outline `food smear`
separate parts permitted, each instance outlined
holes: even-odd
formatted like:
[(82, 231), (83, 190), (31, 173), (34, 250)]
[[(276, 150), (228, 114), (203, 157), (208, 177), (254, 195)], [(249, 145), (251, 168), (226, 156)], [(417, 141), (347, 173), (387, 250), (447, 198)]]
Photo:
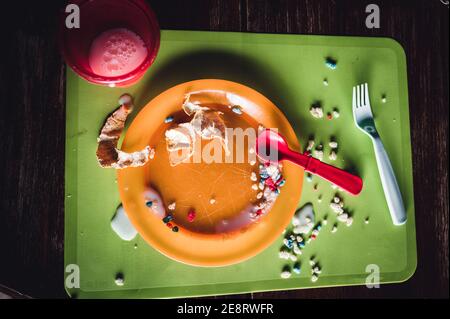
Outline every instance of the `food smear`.
[(125, 28), (116, 28), (104, 32), (94, 39), (90, 49), (89, 58), (89, 63), (93, 73), (102, 76), (120, 76), (128, 73), (136, 69), (143, 63), (146, 58), (148, 51), (143, 40), (135, 33)]
[(133, 240), (137, 236), (137, 231), (131, 223), (122, 205), (120, 205), (111, 221), (111, 227), (113, 230), (122, 240), (129, 241)]

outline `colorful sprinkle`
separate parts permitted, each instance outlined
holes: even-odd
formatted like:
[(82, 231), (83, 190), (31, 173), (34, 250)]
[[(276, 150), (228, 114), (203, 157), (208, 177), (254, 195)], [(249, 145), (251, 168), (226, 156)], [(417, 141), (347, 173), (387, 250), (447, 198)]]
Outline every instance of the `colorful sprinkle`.
[(173, 216), (172, 215), (168, 215), (166, 216), (162, 219), (165, 224), (166, 222), (166, 224), (173, 220)]
[(293, 269), (294, 273), (299, 274), (301, 273), (301, 267), (300, 262), (299, 264), (298, 262), (294, 264)]
[(165, 124), (170, 123), (174, 120), (174, 117), (173, 116), (169, 116), (165, 118), (164, 123), (167, 123)]
[(243, 113), (242, 108), (240, 106), (236, 105), (231, 108), (231, 109), (235, 114), (242, 115)]
[(153, 202), (152, 201), (148, 201), (145, 203), (147, 207), (151, 208), (153, 206)]
[(188, 216), (187, 214), (188, 220), (189, 222), (193, 222), (196, 216), (196, 214), (195, 210), (191, 209), (190, 211), (189, 209)]
[(178, 226), (174, 226), (172, 229), (173, 232), (178, 232), (179, 230)]
[(337, 68), (337, 61), (334, 59), (330, 57), (327, 57), (325, 61), (325, 65), (329, 68), (333, 70)]

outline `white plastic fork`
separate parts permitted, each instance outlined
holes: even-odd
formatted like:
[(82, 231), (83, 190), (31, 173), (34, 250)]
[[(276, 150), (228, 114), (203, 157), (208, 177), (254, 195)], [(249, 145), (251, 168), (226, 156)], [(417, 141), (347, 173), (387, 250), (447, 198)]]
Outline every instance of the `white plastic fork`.
[(394, 225), (403, 225), (406, 221), (406, 214), (401, 194), (394, 174), (393, 169), (380, 137), (376, 129), (370, 104), (368, 88), (368, 83), (353, 87), (353, 100), (352, 105), (354, 120), (357, 127), (370, 137), (373, 143), (375, 155), (382, 185), (389, 210)]

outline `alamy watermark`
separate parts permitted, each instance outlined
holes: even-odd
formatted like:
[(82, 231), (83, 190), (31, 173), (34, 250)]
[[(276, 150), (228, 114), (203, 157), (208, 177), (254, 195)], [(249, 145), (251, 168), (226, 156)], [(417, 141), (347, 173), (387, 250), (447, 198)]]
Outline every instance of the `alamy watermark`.
[[(184, 145), (178, 150), (169, 152), (169, 159), (171, 163), (204, 163), (208, 164), (215, 163), (246, 163), (255, 164), (257, 159), (256, 149), (257, 151), (256, 143), (258, 143), (258, 154), (271, 162), (278, 162), (278, 145), (274, 140), (266, 141), (257, 140), (258, 132), (255, 128), (249, 128), (243, 129), (239, 128), (225, 128), (225, 138), (218, 138), (206, 139), (202, 138), (196, 134), (199, 138), (191, 137), (190, 142), (180, 143)], [(277, 129), (271, 129), (272, 131), (277, 132)]]
[(371, 289), (374, 288), (379, 288), (380, 286), (380, 268), (378, 265), (374, 264), (369, 264), (368, 266), (367, 264), (365, 271), (368, 275), (365, 282), (367, 288)]
[(376, 4), (370, 4), (366, 6), (365, 12), (370, 14), (366, 17), (365, 23), (367, 28), (371, 29), (376, 28), (380, 28), (380, 9), (378, 5)]
[(71, 289), (76, 288), (80, 288), (80, 270), (78, 265), (74, 264), (68, 264), (65, 269), (65, 271), (67, 274), (65, 281), (65, 284), (66, 288)]
[(68, 14), (65, 20), (65, 24), (68, 29), (79, 28), (80, 28), (80, 9), (78, 5), (74, 4), (68, 4), (65, 9), (65, 12), (68, 13)]

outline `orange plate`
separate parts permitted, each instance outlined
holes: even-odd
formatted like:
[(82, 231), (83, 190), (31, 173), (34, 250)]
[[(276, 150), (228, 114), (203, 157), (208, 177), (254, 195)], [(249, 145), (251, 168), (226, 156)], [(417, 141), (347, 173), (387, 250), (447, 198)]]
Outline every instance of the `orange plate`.
[[(291, 148), (299, 150), (299, 144), (293, 129), (283, 114), (272, 102), (256, 91), (243, 85), (225, 80), (206, 79), (183, 83), (167, 90), (148, 103), (138, 114), (127, 131), (122, 147), (125, 152), (137, 151), (148, 145), (156, 148), (156, 157), (143, 167), (118, 170), (118, 183), (120, 195), (125, 209), (131, 221), (143, 238), (152, 246), (168, 257), (187, 264), (201, 266), (222, 266), (241, 262), (257, 254), (267, 247), (279, 236), (289, 223), (299, 201), (304, 173), (303, 169), (288, 162), (284, 162), (282, 173), (286, 181), (271, 210), (257, 222), (233, 232), (218, 233), (210, 226), (222, 219), (232, 218), (241, 212), (246, 206), (256, 199), (257, 191), (251, 190), (250, 172), (258, 170), (256, 165), (232, 163), (184, 163), (172, 168), (168, 163), (168, 156), (165, 148), (164, 131), (176, 123), (164, 124), (165, 118), (175, 114), (175, 122), (181, 120), (181, 106), (187, 93), (199, 91), (216, 91), (236, 95), (240, 100), (244, 115), (235, 115), (233, 124), (225, 119), (227, 127), (246, 125), (256, 129), (259, 123), (268, 128), (277, 128), (286, 139)], [(145, 204), (143, 194), (148, 184), (159, 191), (166, 206), (173, 201), (177, 202), (174, 214), (176, 224), (181, 225), (179, 233), (172, 232)], [(194, 208), (197, 213), (195, 221), (191, 224), (187, 222), (186, 215), (190, 208)], [(246, 117), (250, 120), (246, 123), (241, 120)], [(213, 204), (209, 203), (211, 198), (217, 201)]]

